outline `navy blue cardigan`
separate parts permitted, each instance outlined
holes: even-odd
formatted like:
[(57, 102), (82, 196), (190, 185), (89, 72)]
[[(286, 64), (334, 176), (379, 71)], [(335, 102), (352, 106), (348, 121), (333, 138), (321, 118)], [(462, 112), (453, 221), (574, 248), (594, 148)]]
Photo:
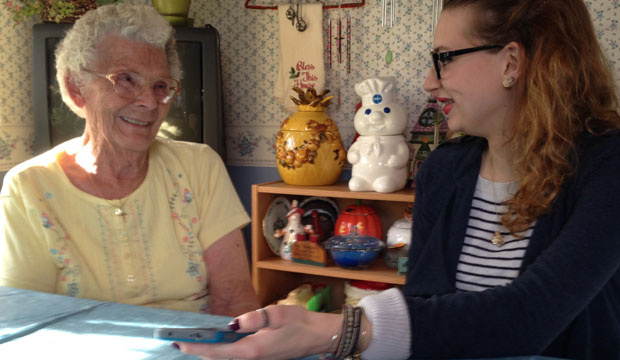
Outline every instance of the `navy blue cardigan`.
[(488, 147), (485, 139), (467, 136), (444, 144), (430, 154), (417, 175), (412, 246), (410, 250), (407, 282), (403, 290), (410, 314), (412, 335), (411, 352), (414, 358), (463, 358), (526, 355), (542, 355), (574, 359), (620, 359), (620, 133), (603, 136), (584, 135), (580, 138), (576, 171), (565, 183), (550, 212), (539, 217), (527, 249), (519, 277), (510, 284), (480, 292), (455, 293), (456, 269), (464, 238), (474, 191), (480, 168), (482, 152)]

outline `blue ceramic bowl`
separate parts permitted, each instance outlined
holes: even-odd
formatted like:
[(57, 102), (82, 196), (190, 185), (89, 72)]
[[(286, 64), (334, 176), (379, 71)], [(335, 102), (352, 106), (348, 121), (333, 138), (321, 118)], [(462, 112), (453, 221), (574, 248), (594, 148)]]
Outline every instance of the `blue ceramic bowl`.
[(351, 234), (346, 235), (340, 235), (332, 237), (326, 241), (325, 247), (330, 253), (333, 260), (338, 266), (349, 269), (365, 269), (369, 267), (373, 261), (378, 257), (385, 245), (382, 241), (375, 237), (365, 235)]

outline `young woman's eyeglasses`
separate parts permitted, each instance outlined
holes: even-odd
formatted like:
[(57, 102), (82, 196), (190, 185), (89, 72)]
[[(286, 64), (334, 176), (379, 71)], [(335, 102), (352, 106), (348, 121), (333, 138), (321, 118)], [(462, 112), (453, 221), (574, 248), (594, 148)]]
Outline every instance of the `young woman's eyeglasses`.
[(452, 60), (453, 57), (474, 52), (492, 49), (501, 48), (504, 46), (498, 45), (485, 45), (481, 46), (469, 48), (450, 51), (437, 53), (433, 51), (431, 53), (433, 61), (434, 68), (436, 72), (437, 79), (441, 79), (441, 69)]
[(155, 80), (148, 84), (142, 75), (132, 71), (123, 71), (107, 74), (103, 74), (85, 69), (85, 71), (106, 79), (110, 81), (116, 94), (125, 99), (135, 99), (142, 93), (147, 85), (152, 89), (157, 101), (162, 104), (168, 104), (175, 96), (179, 94), (181, 89), (180, 84), (177, 80), (169, 78), (160, 78)]

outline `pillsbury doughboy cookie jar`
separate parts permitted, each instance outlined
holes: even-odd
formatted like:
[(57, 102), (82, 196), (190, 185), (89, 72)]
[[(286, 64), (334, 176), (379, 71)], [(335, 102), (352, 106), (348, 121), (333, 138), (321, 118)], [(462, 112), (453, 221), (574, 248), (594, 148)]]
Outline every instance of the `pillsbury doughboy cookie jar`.
[(405, 187), (408, 173), (409, 148), (404, 138), (403, 133), (407, 125), (407, 120), (404, 108), (395, 101), (396, 78), (391, 77), (368, 78), (355, 86), (356, 93), (362, 98), (362, 105), (354, 117), (354, 127), (360, 135), (348, 151), (347, 159), (352, 165), (352, 177), (348, 184), (350, 191), (374, 191), (384, 193), (394, 192)]

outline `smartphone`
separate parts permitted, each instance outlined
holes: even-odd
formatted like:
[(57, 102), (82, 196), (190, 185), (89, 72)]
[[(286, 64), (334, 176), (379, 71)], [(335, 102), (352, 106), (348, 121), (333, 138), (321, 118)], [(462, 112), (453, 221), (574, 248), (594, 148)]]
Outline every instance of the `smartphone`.
[(209, 343), (234, 342), (252, 333), (237, 333), (228, 329), (210, 328), (158, 328), (154, 330), (153, 336), (156, 338), (165, 340), (186, 342)]

